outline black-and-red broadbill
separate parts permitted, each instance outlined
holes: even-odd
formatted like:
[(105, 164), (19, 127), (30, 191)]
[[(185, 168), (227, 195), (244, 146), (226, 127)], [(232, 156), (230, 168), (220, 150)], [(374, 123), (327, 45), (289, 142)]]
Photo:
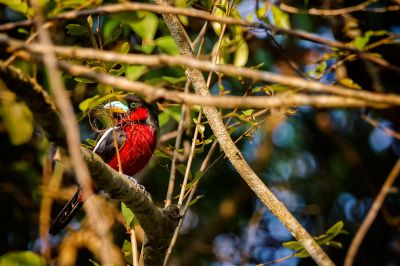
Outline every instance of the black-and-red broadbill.
[[(114, 101), (104, 105), (104, 108), (110, 112), (116, 120), (115, 125), (104, 132), (92, 152), (97, 154), (109, 165), (116, 170), (119, 170), (119, 165), (116, 148), (114, 142), (114, 137), (118, 146), (118, 150), (122, 172), (128, 176), (132, 176), (142, 170), (147, 164), (151, 157), (156, 146), (158, 127), (158, 113), (156, 108), (139, 97), (130, 94), (124, 97), (123, 102), (119, 101)], [(49, 232), (50, 234), (55, 235), (69, 223), (86, 199), (79, 187), (78, 190), (70, 201), (66, 204), (62, 210), (52, 223)]]

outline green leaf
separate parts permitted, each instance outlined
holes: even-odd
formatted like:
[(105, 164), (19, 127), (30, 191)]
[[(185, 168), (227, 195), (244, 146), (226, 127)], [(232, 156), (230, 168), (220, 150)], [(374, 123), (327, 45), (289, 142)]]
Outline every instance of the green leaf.
[(84, 112), (89, 110), (115, 97), (115, 94), (105, 94), (107, 95), (99, 96), (101, 95), (96, 95), (90, 98), (88, 98), (83, 101), (79, 104), (79, 109)]
[[(217, 36), (220, 36), (222, 28), (222, 27), (221, 23), (217, 22), (212, 22), (211, 24), (213, 29)], [(215, 10), (213, 14), (215, 16), (225, 16), (225, 14), (223, 6), (219, 5), (216, 5), (217, 8)]]
[(135, 44), (134, 47), (137, 50), (142, 52), (147, 55), (152, 53), (156, 46), (155, 44), (149, 44), (140, 46), (140, 45)]
[(95, 266), (102, 266), (100, 264), (95, 261), (91, 259), (88, 260)]
[(29, 35), (30, 34), (29, 31), (24, 28), (19, 28), (18, 27), (17, 32), (22, 34)]
[(164, 36), (155, 40), (155, 42), (161, 51), (162, 52), (171, 55), (179, 55), (179, 50), (176, 45), (172, 37), (170, 36)]
[(281, 245), (284, 247), (289, 248), (295, 251), (297, 251), (305, 248), (297, 241), (288, 241), (290, 242), (286, 242)]
[(119, 53), (123, 54), (127, 54), (129, 52), (130, 46), (128, 42), (124, 42), (121, 46), (119, 50)]
[[(225, 64), (229, 62), (229, 52), (227, 51), (228, 46), (230, 46), (231, 41), (228, 36), (224, 36), (221, 41), (221, 45), (219, 46), (218, 47), (218, 42), (216, 42), (213, 48), (212, 53), (212, 60), (216, 62), (216, 64)], [(216, 59), (215, 57), (217, 54), (218, 48), (219, 50), (218, 56)]]
[(29, 8), (27, 1), (17, 0), (0, 0), (0, 4), (4, 4), (9, 7), (9, 8), (21, 13), (27, 15)]
[(90, 139), (86, 139), (86, 143), (88, 144), (88, 147), (93, 148), (96, 146), (97, 142), (97, 141)]
[(352, 79), (348, 78), (345, 78), (338, 81), (341, 85), (342, 85), (349, 88), (356, 89), (360, 90), (361, 88), (361, 86), (354, 82)]
[(66, 26), (67, 32), (67, 33), (71, 35), (72, 36), (80, 36), (88, 33), (88, 32), (87, 28), (81, 25), (77, 24), (69, 24)]
[(153, 41), (156, 32), (158, 27), (158, 17), (154, 14), (149, 12), (139, 11), (137, 12), (140, 19), (132, 23), (129, 23), (129, 25), (134, 32), (140, 36), (143, 40), (143, 44), (147, 44)]
[(134, 225), (132, 223), (134, 220), (134, 214), (131, 209), (128, 208), (125, 204), (126, 203), (121, 202), (121, 209), (123, 216), (125, 220), (126, 225), (130, 228)]
[(264, 5), (262, 6), (256, 10), (256, 12), (257, 18), (261, 18), (265, 17), (267, 10), (266, 5)]
[(131, 65), (126, 68), (125, 73), (126, 77), (130, 80), (135, 81), (141, 76), (145, 73), (146, 73), (148, 68), (146, 66), (140, 65)]
[(33, 116), (28, 107), (24, 103), (18, 102), (11, 100), (3, 100), (2, 105), (0, 109), (4, 122), (4, 126), (5, 126), (9, 135), (11, 142), (15, 145), (20, 145), (28, 142), (31, 138), (34, 130), (33, 123)]
[[(187, 6), (187, 0), (175, 0), (175, 6), (177, 7), (186, 8)], [(185, 16), (179, 15), (178, 17), (181, 23), (185, 26), (189, 26), (189, 22), (187, 17)]]
[(247, 43), (247, 42), (242, 39), (241, 39), (237, 47), (234, 57), (234, 65), (238, 67), (240, 67), (245, 66), (248, 60), (249, 50)]
[(109, 19), (111, 20), (107, 20), (102, 28), (103, 28), (103, 33), (105, 41), (105, 44), (107, 44), (116, 40), (116, 38), (115, 37), (120, 35), (122, 31), (121, 28), (121, 22), (117, 20), (113, 19)]
[(310, 256), (308, 252), (305, 250), (303, 250), (295, 254), (296, 257), (302, 258), (306, 258)]
[(340, 221), (338, 222), (331, 227), (326, 231), (326, 234), (336, 236), (340, 233), (344, 226), (344, 225), (343, 221)]
[(343, 245), (339, 242), (335, 241), (331, 241), (327, 243), (327, 245), (338, 249), (342, 249), (343, 247)]
[(357, 37), (354, 41), (354, 44), (355, 48), (360, 49), (358, 50), (362, 50), (369, 41), (370, 37), (368, 36), (361, 36)]
[(132, 263), (133, 260), (132, 255), (132, 245), (130, 241), (124, 240), (124, 242), (121, 250), (124, 256), (125, 261), (128, 263)]
[(189, 203), (189, 206), (191, 206), (197, 203), (198, 201), (199, 200), (205, 196), (203, 195), (199, 195)]
[(89, 15), (87, 19), (87, 23), (88, 23), (90, 29), (92, 29), (93, 25), (93, 19), (91, 15)]
[(23, 251), (21, 252), (13, 252), (7, 253), (1, 256), (0, 257), (0, 265), (3, 266), (45, 266), (46, 262), (44, 258), (37, 254), (33, 252), (29, 251)]
[(275, 5), (271, 5), (270, 8), (271, 8), (274, 24), (276, 26), (280, 28), (286, 29), (290, 29), (290, 24), (289, 15), (281, 10), (276, 6)]
[(175, 85), (176, 84), (180, 83), (181, 82), (185, 82), (186, 80), (186, 76), (178, 77), (162, 76), (161, 78), (166, 81), (170, 83)]
[(199, 181), (202, 176), (203, 176), (204, 172), (201, 172), (200, 170), (198, 171), (197, 171), (194, 178), (187, 184), (186, 189), (187, 190), (191, 188)]
[(95, 81), (88, 79), (79, 77), (75, 77), (74, 80), (78, 82), (85, 83), (89, 84), (96, 83)]
[(164, 158), (171, 159), (172, 156), (171, 156), (167, 154), (166, 154), (158, 149), (157, 148), (154, 152), (154, 156), (156, 156), (158, 158)]
[(254, 114), (254, 109), (249, 109), (242, 111), (243, 114), (248, 117), (252, 116), (253, 112)]
[(159, 120), (159, 127), (162, 128), (168, 123), (170, 119), (170, 115), (164, 112), (160, 113), (162, 114), (159, 114), (158, 118)]
[[(182, 174), (184, 177), (186, 170), (186, 165), (184, 164), (178, 164), (176, 168), (178, 172)], [(192, 175), (190, 171), (189, 172), (189, 177), (190, 181), (192, 179)]]
[(171, 117), (178, 122), (179, 122), (180, 118), (181, 108), (180, 106), (172, 106), (168, 108), (163, 110), (163, 112), (168, 114)]

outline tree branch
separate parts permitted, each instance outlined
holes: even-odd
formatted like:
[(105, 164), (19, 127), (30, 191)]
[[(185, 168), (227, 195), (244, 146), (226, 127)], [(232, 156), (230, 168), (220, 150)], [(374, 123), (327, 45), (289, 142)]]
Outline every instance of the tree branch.
[(283, 11), (291, 13), (304, 13), (312, 15), (331, 16), (343, 15), (346, 14), (358, 11), (362, 11), (364, 10), (370, 5), (380, 0), (368, 0), (357, 5), (349, 7), (336, 9), (319, 9), (313, 8), (306, 10), (302, 10), (288, 5), (282, 2), (279, 6)]
[[(234, 143), (225, 127), (217, 109), (214, 107), (203, 107), (204, 112), (217, 139), (221, 147), (234, 167), (250, 187), (260, 199), (285, 226), (300, 243), (304, 246), (307, 251), (316, 262), (321, 265), (333, 265), (333, 263), (321, 248), (308, 233), (291, 214), (282, 203), (278, 200), (253, 171), (244, 159), (241, 153)], [(163, 15), (165, 21), (182, 55), (192, 56), (192, 51), (183, 34), (183, 28), (176, 15)], [(202, 95), (210, 95), (203, 76), (199, 70), (187, 68), (186, 73), (191, 81), (197, 94)], [(167, 3), (165, 0), (156, 0), (157, 3), (166, 7)]]
[(70, 58), (83, 58), (103, 61), (108, 62), (115, 62), (131, 64), (136, 64), (152, 66), (168, 65), (171, 66), (184, 66), (205, 71), (210, 71), (217, 72), (232, 76), (246, 77), (257, 81), (261, 81), (277, 83), (289, 86), (295, 88), (319, 92), (325, 92), (343, 96), (357, 98), (372, 102), (400, 105), (400, 96), (396, 94), (384, 94), (372, 92), (364, 90), (357, 90), (346, 88), (341, 86), (325, 84), (292, 76), (282, 75), (266, 71), (263, 71), (230, 65), (220, 65), (209, 61), (203, 60), (190, 56), (172, 56), (164, 54), (154, 55), (128, 54), (121, 54), (104, 50), (100, 51), (94, 49), (59, 46), (46, 46), (34, 44), (28, 45), (26, 43), (10, 38), (4, 34), (0, 34), (0, 43), (5, 43), (15, 50), (25, 49), (32, 53), (38, 53), (42, 55), (50, 51), (54, 51), (59, 56)]
[(103, 162), (99, 156), (84, 148), (80, 148), (91, 173), (93, 180), (97, 186), (109, 194), (111, 198), (123, 201), (134, 213), (145, 233), (144, 254), (144, 265), (161, 265), (163, 261), (175, 228), (178, 224), (179, 220), (179, 210), (176, 206), (171, 205), (163, 209), (158, 208), (153, 202), (150, 195), (144, 189), (144, 187), (131, 181), (124, 175), (119, 173)]
[[(164, 209), (158, 208), (152, 201), (150, 195), (146, 192), (142, 186), (129, 181), (125, 175), (119, 173), (103, 162), (101, 158), (87, 149), (81, 147), (81, 153), (90, 171), (93, 180), (97, 187), (104, 189), (109, 194), (111, 198), (123, 201), (135, 214), (146, 234), (144, 254), (144, 259), (145, 265), (162, 265), (164, 257), (175, 228), (179, 220), (179, 209), (175, 206), (170, 206)], [(5, 66), (4, 62), (0, 61), (0, 77), (6, 84), (10, 90), (17, 94), (18, 98), (24, 101), (31, 110), (36, 120), (42, 127), (48, 139), (65, 146), (65, 138), (64, 129), (57, 112), (50, 98), (40, 85), (34, 80), (12, 66)]]
[[(91, 9), (76, 11), (65, 12), (55, 16), (47, 18), (47, 21), (68, 20), (75, 19), (82, 16), (108, 14), (142, 10), (143, 11), (149, 11), (160, 14), (171, 14), (188, 16), (205, 20), (218, 22), (231, 25), (236, 25), (246, 27), (265, 29), (273, 34), (286, 34), (290, 36), (307, 40), (313, 42), (363, 55), (365, 60), (368, 60), (383, 67), (389, 66), (389, 68), (395, 71), (400, 72), (399, 68), (390, 64), (390, 63), (383, 59), (377, 60), (373, 57), (351, 45), (335, 40), (328, 39), (323, 37), (300, 30), (286, 29), (277, 27), (273, 25), (262, 22), (250, 22), (244, 19), (225, 16), (216, 16), (205, 11), (189, 8), (181, 8), (170, 6), (162, 8), (156, 5), (144, 3), (132, 3), (126, 2), (121, 4), (107, 5), (98, 7)], [(23, 21), (0, 24), (0, 32), (8, 31), (18, 27), (30, 26), (34, 24), (34, 20), (25, 20)]]
[(385, 181), (379, 193), (371, 207), (363, 222), (360, 227), (357, 231), (351, 243), (346, 256), (344, 264), (346, 266), (352, 266), (356, 255), (359, 248), (362, 242), (370, 227), (374, 221), (378, 213), (381, 208), (386, 197), (390, 191), (394, 182), (397, 178), (400, 172), (400, 158), (394, 166)]

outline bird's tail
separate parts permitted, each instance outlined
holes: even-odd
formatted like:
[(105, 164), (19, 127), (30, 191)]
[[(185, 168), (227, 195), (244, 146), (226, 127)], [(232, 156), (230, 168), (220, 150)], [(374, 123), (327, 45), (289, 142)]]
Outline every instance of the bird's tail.
[(82, 195), (82, 191), (79, 187), (77, 191), (71, 200), (66, 204), (58, 215), (53, 221), (50, 228), (49, 232), (51, 235), (55, 235), (61, 231), (72, 219), (75, 215), (78, 210), (82, 207), (84, 201), (84, 197)]

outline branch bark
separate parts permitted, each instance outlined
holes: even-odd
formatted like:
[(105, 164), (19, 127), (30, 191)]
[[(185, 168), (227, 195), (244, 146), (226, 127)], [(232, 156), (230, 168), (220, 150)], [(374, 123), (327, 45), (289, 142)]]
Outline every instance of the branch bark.
[(97, 186), (109, 194), (111, 198), (123, 201), (134, 213), (145, 233), (144, 254), (143, 253), (144, 265), (162, 265), (167, 250), (175, 228), (178, 224), (179, 220), (179, 210), (174, 204), (162, 209), (156, 206), (151, 199), (150, 194), (145, 191), (144, 187), (131, 181), (124, 175), (119, 173), (103, 162), (99, 156), (84, 148), (80, 148), (90, 171), (93, 180)]
[[(218, 141), (221, 147), (232, 164), (244, 180), (260, 199), (285, 226), (298, 241), (304, 246), (307, 251), (316, 262), (321, 265), (334, 265), (333, 263), (321, 248), (285, 207), (273, 194), (253, 171), (244, 159), (239, 149), (236, 147), (224, 125), (216, 107), (203, 107), (203, 110)], [(190, 46), (184, 36), (184, 30), (177, 16), (173, 15), (164, 14), (163, 17), (182, 55), (192, 56), (192, 52)], [(187, 76), (190, 79), (197, 94), (205, 96), (210, 94), (202, 74), (199, 70), (187, 68), (186, 72)], [(166, 0), (156, 0), (156, 3), (165, 6), (168, 4)]]

